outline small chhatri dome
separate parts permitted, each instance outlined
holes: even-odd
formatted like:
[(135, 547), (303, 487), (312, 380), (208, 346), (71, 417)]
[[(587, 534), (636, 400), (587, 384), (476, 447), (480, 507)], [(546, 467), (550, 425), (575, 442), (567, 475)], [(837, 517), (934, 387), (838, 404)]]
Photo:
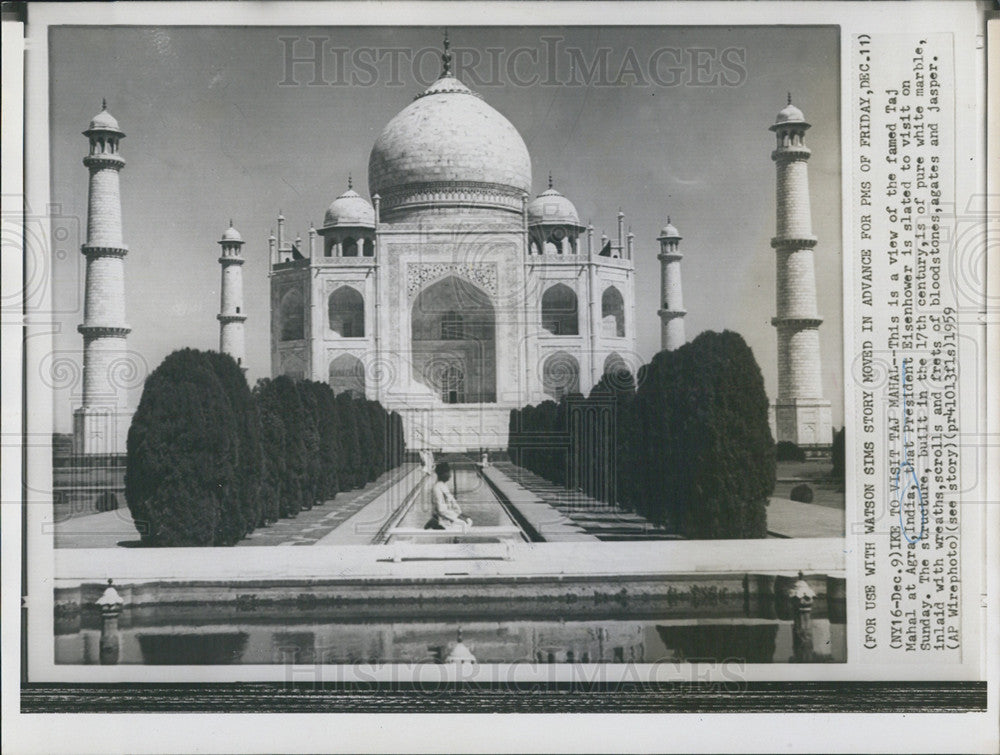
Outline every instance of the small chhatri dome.
[(789, 91), (786, 105), (778, 114), (776, 118), (775, 125), (797, 122), (805, 122), (804, 113), (792, 103), (791, 93)]
[(407, 201), (404, 197), (419, 193), (422, 202), (435, 197), (460, 191), (468, 192), (464, 204), (477, 204), (481, 192), (498, 191), (512, 196), (529, 194), (531, 187), (531, 163), (526, 145), (515, 127), (501, 114), (450, 73), (450, 53), (445, 52), (442, 76), (389, 121), (376, 140), (369, 157), (369, 188), (388, 204)]
[(241, 235), (233, 226), (232, 220), (230, 220), (230, 227), (222, 234), (221, 242), (235, 242), (244, 243)]
[(117, 120), (108, 112), (107, 107), (106, 100), (102, 100), (102, 110), (92, 118), (88, 130), (99, 130), (120, 131), (119, 124)]
[(666, 225), (660, 230), (659, 238), (676, 239), (682, 238), (676, 228), (671, 222), (670, 217), (668, 216)]
[(374, 209), (370, 203), (351, 188), (353, 183), (353, 179), (349, 177), (348, 190), (336, 198), (330, 205), (325, 214), (323, 227), (357, 227), (374, 228), (375, 220)]
[(567, 226), (582, 228), (577, 211), (573, 203), (553, 187), (552, 176), (550, 172), (549, 177), (548, 189), (540, 194), (527, 205), (528, 221), (530, 226), (548, 225)]

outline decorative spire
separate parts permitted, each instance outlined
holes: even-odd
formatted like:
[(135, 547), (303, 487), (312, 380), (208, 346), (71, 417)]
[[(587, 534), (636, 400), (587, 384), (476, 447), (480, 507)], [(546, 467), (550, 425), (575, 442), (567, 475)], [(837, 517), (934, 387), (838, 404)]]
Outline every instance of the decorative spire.
[(353, 179), (352, 172), (349, 172), (348, 181), (348, 189), (351, 190), (353, 189)]
[(230, 218), (229, 223), (229, 227), (233, 229), (234, 225), (232, 218)]
[(667, 224), (670, 225), (671, 223), (671, 219), (670, 215), (668, 215), (667, 220)]
[(442, 71), (439, 78), (442, 78), (451, 76), (451, 68), (452, 56), (450, 52), (450, 45), (447, 28), (445, 28), (443, 44), (442, 61)]
[(787, 94), (787, 104), (790, 105), (792, 104), (792, 96), (790, 91), (788, 91)]
[(552, 173), (553, 172), (549, 171), (548, 178), (548, 188), (551, 190), (553, 187), (553, 178)]
[(106, 98), (102, 98), (102, 110), (107, 110), (107, 103)]

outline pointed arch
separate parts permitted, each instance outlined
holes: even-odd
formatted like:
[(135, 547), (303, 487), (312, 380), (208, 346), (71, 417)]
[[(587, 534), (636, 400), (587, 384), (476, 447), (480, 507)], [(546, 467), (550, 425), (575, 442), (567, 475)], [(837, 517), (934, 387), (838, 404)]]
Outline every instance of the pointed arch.
[(353, 287), (344, 285), (338, 288), (331, 293), (328, 300), (328, 316), (329, 328), (342, 337), (349, 338), (365, 337), (365, 305), (363, 295)]
[(602, 335), (606, 337), (625, 337), (625, 329), (624, 300), (619, 290), (613, 285), (604, 290), (601, 303), (602, 313)]
[(330, 362), (328, 374), (328, 381), (332, 390), (335, 395), (346, 392), (361, 398), (365, 397), (366, 386), (365, 369), (363, 364), (359, 358), (351, 354), (342, 354)]
[(496, 399), (496, 312), (489, 295), (475, 284), (464, 278), (452, 275), (430, 283), (415, 298), (411, 311), (412, 371), (413, 379), (429, 388), (446, 403), (494, 403)]
[(578, 298), (574, 290), (563, 283), (557, 283), (544, 291), (541, 302), (542, 316), (542, 325), (544, 329), (555, 335), (579, 335)]
[(630, 368), (623, 358), (616, 352), (612, 352), (605, 360), (603, 366), (603, 374), (613, 376), (623, 372), (630, 372)]
[(279, 328), (281, 341), (288, 341), (305, 339), (304, 301), (300, 287), (293, 287), (282, 296), (279, 307)]
[(558, 401), (568, 394), (580, 392), (580, 369), (578, 360), (566, 351), (558, 351), (546, 358), (543, 364), (542, 375), (543, 390), (545, 394)]

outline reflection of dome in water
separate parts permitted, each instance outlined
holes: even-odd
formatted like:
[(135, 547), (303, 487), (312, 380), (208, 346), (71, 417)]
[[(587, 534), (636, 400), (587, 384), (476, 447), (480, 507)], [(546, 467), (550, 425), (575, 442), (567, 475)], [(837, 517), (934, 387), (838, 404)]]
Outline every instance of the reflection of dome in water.
[(451, 650), (446, 658), (446, 663), (465, 664), (477, 664), (478, 661), (469, 649), (462, 641), (462, 635), (461, 630), (458, 630), (457, 641), (455, 645)]

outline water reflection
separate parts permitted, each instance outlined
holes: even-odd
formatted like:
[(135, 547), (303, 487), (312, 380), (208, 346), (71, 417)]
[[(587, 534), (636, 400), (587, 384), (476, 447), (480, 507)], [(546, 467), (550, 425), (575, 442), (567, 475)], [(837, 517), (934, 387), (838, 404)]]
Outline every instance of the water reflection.
[[(314, 623), (310, 624), (245, 623), (204, 626), (169, 624), (142, 626), (135, 622), (122, 628), (119, 663), (157, 665), (287, 664), (444, 663), (456, 646), (456, 630), (461, 627), (461, 641), (481, 664), (521, 662), (560, 663), (699, 661), (762, 663), (789, 663), (793, 654), (792, 621), (755, 619), (734, 620), (510, 621), (463, 622)], [(55, 662), (63, 664), (99, 664), (100, 628), (82, 626), (55, 638)], [(845, 662), (846, 656), (845, 624), (819, 618), (813, 620), (813, 647), (817, 661)]]

